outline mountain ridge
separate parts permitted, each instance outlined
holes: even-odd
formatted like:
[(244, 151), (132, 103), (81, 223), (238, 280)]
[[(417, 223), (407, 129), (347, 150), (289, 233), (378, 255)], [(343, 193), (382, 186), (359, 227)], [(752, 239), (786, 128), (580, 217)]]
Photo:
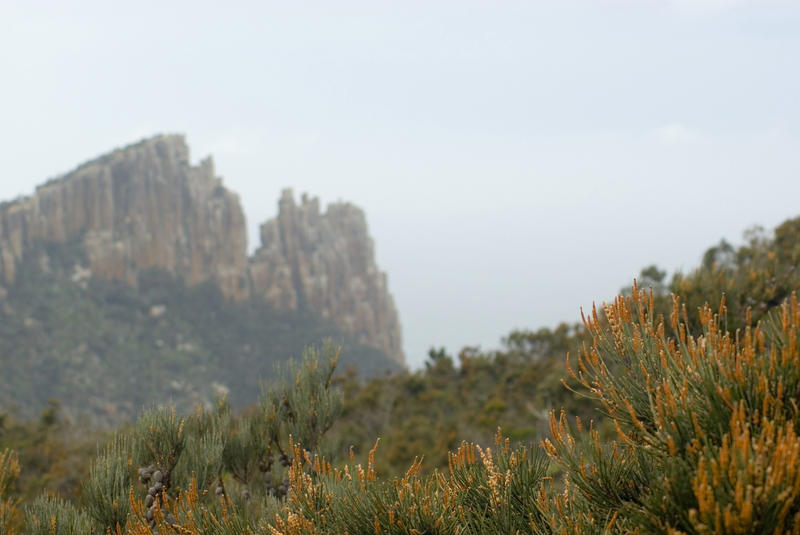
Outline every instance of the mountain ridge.
[(384, 273), (375, 265), (372, 239), (369, 235), (363, 211), (349, 203), (331, 203), (322, 213), (318, 200), (303, 196), (298, 206), (290, 189), (282, 191), (278, 215), (261, 226), (261, 245), (252, 256), (248, 256), (245, 218), (238, 195), (225, 188), (222, 179), (216, 176), (211, 156), (192, 167), (189, 162), (189, 148), (182, 134), (162, 134), (119, 148), (77, 166), (74, 170), (40, 184), (32, 195), (0, 204), (0, 281), (12, 285), (25, 253), (37, 242), (64, 244), (78, 239), (86, 254), (90, 274), (136, 286), (139, 274), (149, 269), (162, 269), (191, 285), (209, 281), (218, 286), (226, 298), (241, 302), (257, 295), (278, 309), (304, 310), (319, 314), (366, 345), (372, 345), (403, 366), (404, 360), (400, 322)]
[(0, 409), (32, 417), (56, 398), (69, 419), (88, 417), (97, 424), (116, 424), (135, 415), (141, 406), (171, 402), (184, 412), (224, 394), (236, 407), (250, 404), (258, 397), (261, 381), (270, 379), (276, 366), (329, 338), (343, 347), (342, 365), (355, 367), (365, 378), (405, 368), (400, 325), (384, 272), (377, 267), (363, 210), (349, 203), (336, 202), (321, 210), (318, 199), (302, 195), (299, 204), (290, 189), (282, 192), (277, 216), (261, 225), (261, 246), (248, 257), (245, 218), (238, 196), (225, 188), (208, 157), (196, 165), (189, 164), (189, 149), (182, 135), (152, 137), (94, 159), (36, 188), (32, 195), (0, 204)]

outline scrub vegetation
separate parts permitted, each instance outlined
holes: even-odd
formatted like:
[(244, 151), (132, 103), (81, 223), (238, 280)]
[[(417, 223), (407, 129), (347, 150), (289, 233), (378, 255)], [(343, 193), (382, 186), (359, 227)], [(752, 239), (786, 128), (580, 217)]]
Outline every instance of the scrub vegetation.
[[(0, 533), (253, 534), (671, 534), (800, 533), (800, 406), (800, 303), (795, 293), (800, 285), (800, 218), (780, 225), (772, 236), (752, 230), (738, 249), (724, 242), (708, 250), (697, 270), (671, 278), (654, 266), (647, 267), (628, 291), (584, 314), (579, 325), (509, 333), (498, 351), (465, 348), (455, 357), (433, 349), (423, 370), (365, 381), (339, 366), (340, 349), (330, 342), (307, 350), (301, 359), (276, 371), (255, 405), (235, 412), (223, 397), (215, 405), (184, 414), (166, 404), (153, 404), (132, 425), (100, 435), (63, 420), (54, 405), (36, 423), (5, 417), (0, 432)], [(59, 480), (61, 492), (34, 498), (38, 487)], [(50, 454), (62, 465), (36, 465), (35, 459)], [(89, 455), (85, 444), (102, 444)]]

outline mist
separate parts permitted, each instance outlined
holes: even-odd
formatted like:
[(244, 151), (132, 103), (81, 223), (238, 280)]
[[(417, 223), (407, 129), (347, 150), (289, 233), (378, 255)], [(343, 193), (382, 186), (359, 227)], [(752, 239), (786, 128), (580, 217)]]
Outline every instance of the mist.
[(611, 297), (646, 265), (655, 263), (671, 272), (695, 266), (706, 247), (723, 238), (736, 242), (747, 227), (758, 224), (768, 229), (800, 212), (800, 79), (796, 65), (800, 8), (788, 2), (653, 2), (479, 3), (315, 3), (289, 6), (277, 3), (238, 3), (222, 12), (212, 3), (192, 2), (116, 4), (4, 2), (0, 8), (1, 121), (0, 198), (11, 199), (101, 153), (162, 131), (186, 133), (195, 161), (211, 154), (226, 186), (240, 195), (248, 219), (249, 249), (258, 247), (258, 225), (275, 214), (281, 189), (318, 196), (322, 203), (349, 200), (365, 209), (380, 268), (388, 273), (389, 286), (399, 310), (408, 365), (420, 367), (430, 347), (497, 346), (508, 331), (579, 321), (579, 309)]

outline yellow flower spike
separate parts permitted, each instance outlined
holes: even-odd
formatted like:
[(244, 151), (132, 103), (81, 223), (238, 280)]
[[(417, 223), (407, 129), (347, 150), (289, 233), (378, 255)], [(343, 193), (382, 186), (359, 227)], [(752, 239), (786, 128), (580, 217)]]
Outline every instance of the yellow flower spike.
[(496, 432), (494, 436), (494, 444), (499, 448), (503, 440), (502, 431), (500, 427), (498, 425)]
[(563, 444), (563, 439), (561, 436), (555, 415), (551, 410), (549, 420), (550, 433), (554, 440), (559, 444)]
[(617, 420), (614, 420), (614, 426), (617, 433), (621, 440), (625, 442), (630, 444), (634, 444), (634, 441), (623, 432), (618, 423)]
[(545, 439), (539, 443), (543, 448), (549, 457), (554, 460), (558, 458), (557, 451), (549, 439)]
[(645, 433), (647, 432), (646, 428), (642, 422), (638, 418), (632, 405), (628, 399), (623, 399), (623, 402), (627, 411), (634, 425), (641, 431)]
[(669, 436), (667, 442), (668, 450), (670, 455), (675, 456), (678, 454), (678, 450), (676, 445), (672, 436)]
[(742, 510), (744, 506), (744, 485), (743, 481), (740, 477), (735, 483), (734, 494), (734, 502), (736, 505), (737, 509)]
[(366, 476), (368, 481), (374, 482), (376, 479), (374, 468), (374, 461), (375, 453), (378, 447), (381, 438), (378, 438), (375, 443), (373, 447), (369, 452), (368, 457), (368, 465), (367, 472)]

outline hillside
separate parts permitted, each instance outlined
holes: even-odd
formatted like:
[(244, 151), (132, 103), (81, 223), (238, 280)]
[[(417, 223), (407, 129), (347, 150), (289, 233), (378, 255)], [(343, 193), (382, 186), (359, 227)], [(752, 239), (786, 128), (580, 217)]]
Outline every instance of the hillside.
[[(556, 327), (512, 331), (503, 339), (501, 348), (493, 350), (465, 347), (456, 355), (447, 355), (444, 350), (432, 350), (424, 369), (412, 374), (373, 379), (362, 386), (349, 382), (343, 416), (334, 435), (341, 438), (342, 447), (351, 442), (369, 448), (377, 435), (383, 438), (375, 464), (385, 473), (400, 474), (424, 451), (426, 469), (445, 468), (448, 463), (448, 452), (457, 449), (462, 439), (489, 446), (498, 427), (512, 440), (523, 443), (541, 441), (550, 431), (549, 411), (564, 408), (569, 415), (580, 416), (586, 423), (594, 418), (603, 436), (615, 437), (616, 433), (591, 395), (574, 393), (581, 385), (571, 378), (565, 363), (567, 355), (577, 371), (576, 360), (591, 343), (591, 338), (582, 323), (563, 323)], [(652, 316), (670, 319), (673, 311), (673, 296), (680, 296), (682, 320), (694, 336), (703, 334), (700, 310), (707, 304), (717, 307), (724, 297), (726, 314), (723, 325), (733, 332), (755, 327), (800, 290), (800, 217), (785, 221), (771, 232), (756, 228), (745, 231), (742, 245), (735, 246), (724, 240), (708, 248), (696, 269), (669, 275), (654, 264), (644, 268), (637, 280), (642, 288), (653, 291)], [(598, 296), (597, 302), (610, 301), (611, 296)], [(630, 296), (630, 285), (620, 291)], [(598, 315), (603, 316), (603, 308), (598, 303)]]
[[(17, 496), (24, 500), (27, 526), (81, 524), (65, 533), (101, 532), (119, 522), (120, 532), (145, 535), (154, 525), (163, 533), (177, 525), (190, 534), (283, 533), (290, 535), (333, 533), (566, 533), (795, 533), (800, 520), (796, 463), (798, 414), (800, 305), (797, 301), (800, 217), (777, 226), (773, 235), (748, 230), (745, 243), (737, 248), (723, 241), (707, 250), (697, 269), (668, 277), (654, 265), (643, 269), (638, 285), (586, 315), (582, 324), (509, 333), (498, 351), (464, 348), (456, 357), (433, 349), (424, 370), (361, 381), (348, 374), (332, 379), (335, 347), (313, 353), (263, 394), (254, 406), (234, 413), (224, 404), (184, 419), (164, 408), (143, 412), (134, 427), (122, 427), (95, 461), (93, 447), (102, 437), (90, 429), (61, 420), (55, 407), (44, 411), (38, 421), (23, 422), (0, 415), (0, 468), (11, 483), (4, 498), (12, 534), (23, 519), (14, 517)], [(171, 283), (167, 277), (153, 273), (139, 283), (142, 296)], [(32, 496), (57, 488), (70, 502)], [(163, 475), (167, 491), (151, 485), (150, 475)], [(190, 289), (200, 306), (202, 285)], [(154, 510), (153, 493), (162, 497)]]
[(192, 167), (187, 146), (182, 136), (156, 136), (86, 163), (71, 172), (39, 187), (33, 196), (0, 204), (0, 358), (4, 371), (0, 380), (0, 405), (28, 417), (39, 413), (51, 398), (61, 402), (65, 414), (111, 424), (131, 417), (144, 404), (173, 400), (183, 411), (225, 393), (234, 404), (250, 403), (258, 394), (260, 380), (271, 376), (275, 365), (328, 337), (347, 347), (345, 362), (368, 376), (402, 369), (404, 361), (399, 322), (384, 274), (377, 268), (363, 210), (347, 203), (332, 204), (322, 213), (318, 201), (304, 196), (299, 206), (288, 189), (281, 196), (278, 216), (262, 226), (261, 246), (250, 259), (246, 252), (245, 219), (238, 198), (216, 176), (210, 158)]

